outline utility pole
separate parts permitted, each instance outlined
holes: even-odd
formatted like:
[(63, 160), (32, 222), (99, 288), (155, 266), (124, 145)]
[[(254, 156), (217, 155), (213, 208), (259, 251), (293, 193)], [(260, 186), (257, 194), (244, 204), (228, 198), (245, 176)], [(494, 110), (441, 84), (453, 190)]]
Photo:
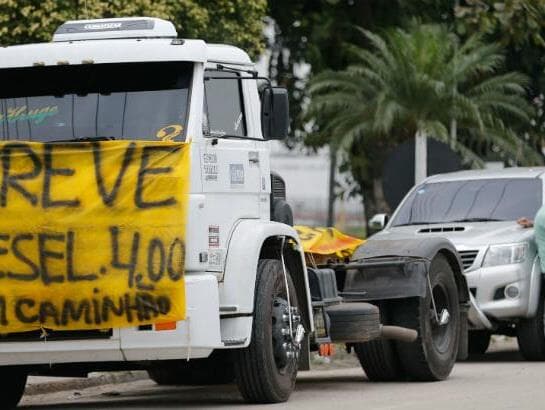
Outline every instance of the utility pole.
[(327, 227), (333, 227), (335, 223), (335, 177), (337, 162), (337, 152), (330, 144), (329, 149), (330, 158), (328, 197), (328, 204), (327, 223)]
[(424, 131), (418, 130), (415, 136), (415, 164), (414, 171), (415, 169), (414, 179), (415, 185), (421, 183), (427, 176), (427, 136)]
[[(451, 119), (450, 136), (450, 145), (452, 150), (454, 150), (456, 146), (457, 136), (457, 120), (454, 118)], [(455, 21), (456, 17), (456, 8), (458, 8), (460, 4), (459, 0), (455, 0), (454, 5), (453, 18)], [(456, 94), (457, 90), (457, 86), (455, 83), (453, 86), (453, 94)], [(456, 43), (455, 47), (455, 52), (459, 51), (458, 50), (458, 43)]]

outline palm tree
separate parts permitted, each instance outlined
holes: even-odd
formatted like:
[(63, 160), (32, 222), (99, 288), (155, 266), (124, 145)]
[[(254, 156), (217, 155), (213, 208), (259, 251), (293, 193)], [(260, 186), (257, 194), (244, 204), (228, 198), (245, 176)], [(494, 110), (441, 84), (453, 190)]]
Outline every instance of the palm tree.
[[(349, 45), (355, 60), (353, 64), (339, 72), (328, 71), (318, 75), (311, 81), (309, 89), (311, 97), (308, 112), (310, 118), (318, 119), (321, 133), (330, 135), (330, 144), (347, 150), (360, 139), (393, 139), (397, 141), (410, 137), (416, 138), (416, 145), (424, 150), (427, 136), (450, 144), (473, 167), (482, 167), (485, 163), (466, 141), (482, 140), (492, 144), (519, 163), (542, 163), (542, 156), (519, 138), (509, 125), (530, 123), (531, 108), (526, 98), (527, 78), (517, 72), (502, 73), (504, 58), (497, 44), (485, 44), (476, 35), (463, 43), (443, 25), (423, 25), (415, 22), (406, 30), (398, 28), (381, 36), (361, 29), (369, 44), (369, 49)], [(419, 161), (415, 166), (417, 180), (425, 174), (425, 161)], [(454, 124), (463, 138), (449, 138), (449, 128)]]

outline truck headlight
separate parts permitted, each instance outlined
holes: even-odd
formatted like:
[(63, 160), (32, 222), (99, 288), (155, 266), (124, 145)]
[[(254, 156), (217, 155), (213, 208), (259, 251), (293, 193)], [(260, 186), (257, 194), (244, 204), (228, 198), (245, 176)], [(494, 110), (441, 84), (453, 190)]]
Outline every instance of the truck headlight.
[(528, 248), (528, 243), (514, 243), (516, 244), (494, 245), (489, 247), (485, 255), (482, 266), (485, 267), (522, 263), (525, 259)]

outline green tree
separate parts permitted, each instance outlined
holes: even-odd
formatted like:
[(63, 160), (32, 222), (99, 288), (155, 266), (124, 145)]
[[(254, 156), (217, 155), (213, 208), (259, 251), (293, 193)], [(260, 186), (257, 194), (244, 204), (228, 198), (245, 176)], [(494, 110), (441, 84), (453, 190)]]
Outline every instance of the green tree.
[[(473, 166), (482, 166), (482, 161), (472, 149), (473, 140), (488, 141), (507, 155), (514, 163), (542, 163), (542, 157), (519, 138), (506, 124), (529, 124), (531, 109), (526, 98), (527, 77), (514, 72), (502, 73), (504, 58), (497, 44), (483, 44), (477, 35), (462, 43), (446, 26), (412, 23), (408, 30), (398, 29), (390, 30), (383, 36), (363, 31), (371, 48), (349, 47), (355, 61), (344, 70), (323, 72), (312, 80), (309, 90), (312, 97), (308, 113), (309, 119), (322, 118), (316, 134), (347, 154), (347, 166), (352, 172), (364, 195), (368, 215), (378, 208), (374, 202), (385, 153), (401, 141), (420, 135), (448, 142)], [(452, 120), (457, 122), (459, 138), (450, 141), (449, 130)], [(362, 155), (361, 145), (370, 148), (376, 155), (372, 157)]]
[(506, 54), (506, 67), (510, 70), (516, 70), (528, 75), (531, 81), (530, 96), (537, 108), (537, 115), (532, 122), (534, 126), (528, 135), (529, 143), (535, 147), (536, 151), (540, 151), (545, 144), (544, 132), (545, 128), (545, 112), (543, 108), (545, 89), (545, 0), (466, 0), (456, 8), (455, 29), (463, 38), (480, 32), (486, 39), (500, 43)]
[(180, 35), (187, 38), (201, 38), (211, 42), (231, 43), (247, 50), (253, 57), (257, 57), (264, 49), (263, 26), (267, 5), (266, 0), (90, 0), (0, 0), (0, 44), (5, 45), (49, 41), (54, 31), (63, 21), (76, 19), (139, 16), (147, 16), (163, 18), (174, 22)]

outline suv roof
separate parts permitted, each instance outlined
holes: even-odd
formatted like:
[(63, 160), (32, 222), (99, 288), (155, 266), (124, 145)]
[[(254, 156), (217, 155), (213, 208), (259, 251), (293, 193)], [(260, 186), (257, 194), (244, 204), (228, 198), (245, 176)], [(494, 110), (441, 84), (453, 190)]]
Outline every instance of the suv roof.
[(428, 178), (423, 182), (430, 183), (464, 180), (486, 179), (507, 178), (536, 178), (541, 176), (545, 171), (545, 167), (509, 167), (511, 168), (497, 169), (486, 169), (462, 171), (435, 175)]

